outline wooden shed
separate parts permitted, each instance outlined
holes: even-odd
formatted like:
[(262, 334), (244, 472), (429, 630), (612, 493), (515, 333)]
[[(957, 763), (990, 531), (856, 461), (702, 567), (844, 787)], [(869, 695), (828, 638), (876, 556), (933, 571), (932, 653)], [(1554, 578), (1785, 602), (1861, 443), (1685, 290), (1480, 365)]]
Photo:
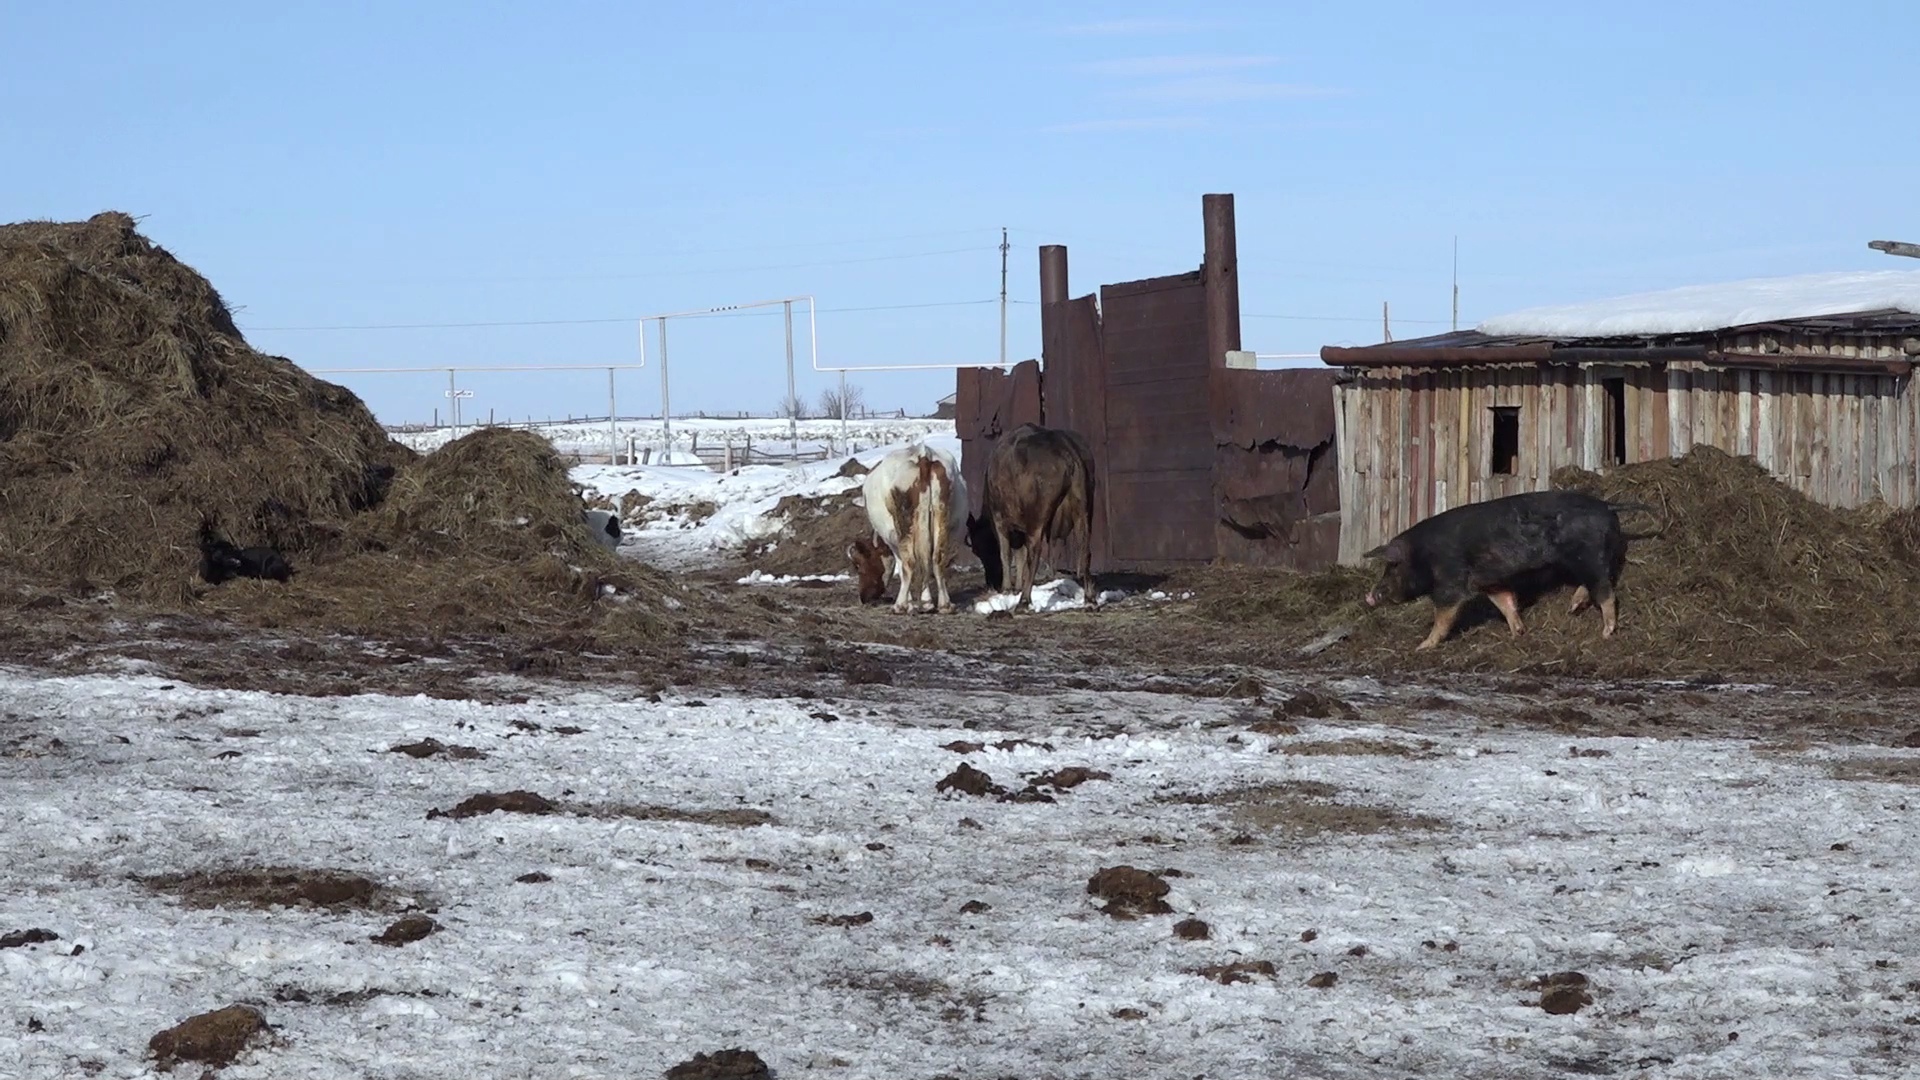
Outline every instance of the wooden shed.
[(1370, 346), (1322, 348), (1322, 361), (1340, 369), (1334, 391), (1341, 531), (1339, 561), (1349, 564), (1413, 523), (1453, 506), (1549, 487), (1552, 471), (1568, 464), (1592, 470), (1673, 456), (1703, 444), (1748, 457), (1818, 502), (1847, 508), (1879, 500), (1897, 508), (1920, 504), (1920, 412), (1910, 373), (1920, 349), (1920, 271), (1880, 271), (1750, 280), (1519, 312), (1466, 331)]

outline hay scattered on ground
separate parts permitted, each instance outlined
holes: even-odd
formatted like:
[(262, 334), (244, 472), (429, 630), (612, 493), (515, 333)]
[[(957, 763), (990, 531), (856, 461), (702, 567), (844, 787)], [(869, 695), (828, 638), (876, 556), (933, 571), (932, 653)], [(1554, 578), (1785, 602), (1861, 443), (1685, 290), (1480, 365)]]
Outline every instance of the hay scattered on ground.
[[(37, 603), (48, 589), (80, 594), (110, 589), (119, 601), (170, 609), (202, 607), (254, 625), (312, 627), (373, 635), (512, 633), (589, 648), (657, 642), (678, 628), (672, 612), (693, 598), (662, 575), (610, 553), (589, 537), (564, 461), (545, 440), (526, 432), (482, 428), (423, 458), (391, 439), (357, 395), (247, 345), (220, 296), (204, 278), (138, 233), (129, 215), (109, 212), (82, 222), (0, 225), (0, 568), (18, 602)], [(236, 544), (275, 546), (294, 563), (295, 579), (286, 584), (242, 580), (211, 589), (196, 580), (198, 529), (204, 518)]]
[(1245, 622), (1272, 636), (1277, 647), (1294, 646), (1340, 623), (1354, 626), (1353, 636), (1327, 654), (1328, 661), (1392, 669), (1517, 670), (1608, 676), (1641, 676), (1904, 670), (1920, 645), (1920, 564), (1914, 557), (1920, 526), (1911, 512), (1842, 511), (1820, 506), (1772, 477), (1754, 461), (1698, 446), (1683, 458), (1638, 464), (1598, 474), (1568, 468), (1555, 473), (1553, 485), (1656, 507), (1659, 512), (1622, 515), (1628, 533), (1660, 533), (1632, 541), (1619, 595), (1620, 627), (1614, 639), (1602, 640), (1597, 612), (1568, 616), (1566, 590), (1542, 598), (1525, 612), (1528, 634), (1512, 640), (1489, 604), (1477, 604), (1449, 641), (1427, 654), (1412, 653), (1433, 617), (1430, 600), (1371, 611), (1361, 601), (1378, 568), (1346, 568), (1315, 575), (1246, 575), (1245, 587), (1202, 599), (1199, 614), (1213, 620)]

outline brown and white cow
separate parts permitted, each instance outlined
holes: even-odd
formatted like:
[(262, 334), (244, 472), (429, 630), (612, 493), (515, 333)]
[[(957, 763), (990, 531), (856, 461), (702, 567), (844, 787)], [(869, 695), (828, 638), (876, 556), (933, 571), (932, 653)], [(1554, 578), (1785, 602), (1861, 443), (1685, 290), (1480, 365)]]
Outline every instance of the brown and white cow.
[(967, 517), (967, 541), (982, 563), (989, 589), (1019, 592), (1015, 610), (1031, 607), (1034, 576), (1046, 543), (1077, 538), (1080, 553), (1077, 579), (1090, 608), (1096, 601), (1090, 569), (1094, 474), (1091, 450), (1086, 440), (1076, 432), (1024, 424), (999, 437), (988, 459), (981, 517)]
[(866, 604), (885, 598), (889, 555), (901, 580), (893, 611), (905, 614), (918, 602), (922, 611), (953, 612), (945, 577), (952, 550), (952, 538), (960, 533), (970, 500), (958, 463), (944, 451), (917, 444), (889, 453), (867, 474), (863, 489), (869, 523), (875, 535), (874, 540), (856, 539), (846, 550), (858, 576), (861, 601)]

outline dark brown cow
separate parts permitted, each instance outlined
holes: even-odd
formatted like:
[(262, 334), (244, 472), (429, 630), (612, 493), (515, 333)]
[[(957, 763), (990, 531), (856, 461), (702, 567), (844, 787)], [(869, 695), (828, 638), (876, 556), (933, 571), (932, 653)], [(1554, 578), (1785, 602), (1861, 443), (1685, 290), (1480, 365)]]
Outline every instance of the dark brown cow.
[(1048, 542), (1076, 539), (1080, 546), (1078, 580), (1089, 609), (1095, 602), (1090, 566), (1094, 474), (1091, 450), (1086, 440), (1076, 432), (1024, 424), (999, 437), (987, 462), (981, 517), (968, 516), (966, 526), (969, 546), (981, 560), (989, 589), (1019, 592), (1015, 610), (1031, 607), (1033, 584), (1042, 550)]

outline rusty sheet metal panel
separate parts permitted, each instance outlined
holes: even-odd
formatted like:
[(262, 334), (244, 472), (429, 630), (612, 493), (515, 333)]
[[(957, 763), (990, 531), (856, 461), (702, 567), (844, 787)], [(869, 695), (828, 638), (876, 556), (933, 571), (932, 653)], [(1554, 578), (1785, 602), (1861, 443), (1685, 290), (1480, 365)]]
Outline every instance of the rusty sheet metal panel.
[(1334, 407), (1334, 371), (1316, 369), (1260, 371), (1224, 369), (1214, 374), (1215, 493), (1218, 510), (1216, 544), (1219, 557), (1230, 562), (1312, 571), (1334, 566), (1339, 556), (1341, 512)]
[(962, 474), (969, 489), (970, 513), (980, 513), (987, 458), (998, 435), (1023, 423), (1041, 423), (1040, 369), (1035, 360), (1015, 364), (1010, 373), (991, 368), (961, 369), (957, 372), (955, 429), (962, 443)]
[[(1106, 429), (1106, 361), (1102, 344), (1100, 312), (1096, 297), (1092, 295), (1043, 306), (1042, 320), (1044, 366), (1041, 387), (1041, 406), (1044, 425), (1074, 431), (1087, 439), (1093, 454), (1095, 492), (1092, 529), (1092, 567), (1097, 573), (1109, 567), (1105, 497)], [(1078, 552), (1066, 544), (1048, 553), (1054, 565), (1076, 565)]]
[(1198, 270), (1193, 272), (1102, 288), (1102, 338), (1106, 360), (1105, 486), (1108, 529), (1107, 551), (1115, 565), (1206, 562), (1215, 557), (1214, 454), (1211, 408), (1211, 366), (1208, 362), (1205, 293)]

